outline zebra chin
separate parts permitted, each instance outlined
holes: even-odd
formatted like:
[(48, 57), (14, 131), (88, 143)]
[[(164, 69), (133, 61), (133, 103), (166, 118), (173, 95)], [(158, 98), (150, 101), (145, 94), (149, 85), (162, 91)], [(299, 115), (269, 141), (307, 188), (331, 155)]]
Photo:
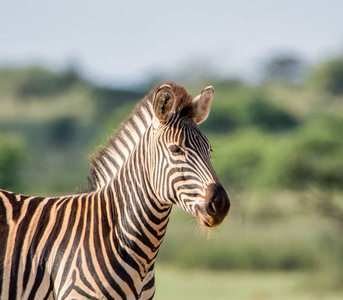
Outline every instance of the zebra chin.
[(202, 205), (196, 205), (196, 216), (199, 224), (208, 227), (215, 227), (221, 224), (227, 215), (229, 211), (230, 207), (230, 202), (228, 197), (224, 189), (221, 184), (214, 184), (214, 183), (207, 186), (206, 193), (205, 203)]

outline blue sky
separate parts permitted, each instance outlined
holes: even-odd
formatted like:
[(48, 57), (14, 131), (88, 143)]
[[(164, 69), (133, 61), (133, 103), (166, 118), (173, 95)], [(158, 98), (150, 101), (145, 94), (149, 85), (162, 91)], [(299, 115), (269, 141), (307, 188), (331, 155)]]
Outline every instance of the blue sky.
[(192, 71), (211, 69), (222, 75), (237, 74), (252, 76), (262, 62), (272, 55), (280, 53), (296, 53), (311, 63), (342, 53), (343, 47), (343, 1), (337, 0), (319, 1), (315, 0), (281, 1), (270, 0), (198, 1), (177, 0), (164, 2), (160, 1), (94, 1), (66, 0), (52, 1), (44, 0), (0, 1), (0, 65), (40, 63), (59, 68), (72, 61), (76, 62), (88, 77), (108, 83), (131, 83), (139, 81), (154, 73), (175, 72), (185, 72), (192, 76)]

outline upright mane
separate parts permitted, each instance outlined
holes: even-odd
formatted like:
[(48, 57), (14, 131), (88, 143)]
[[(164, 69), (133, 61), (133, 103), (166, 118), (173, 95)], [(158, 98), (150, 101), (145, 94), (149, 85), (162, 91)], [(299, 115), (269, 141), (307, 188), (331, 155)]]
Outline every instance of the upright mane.
[[(109, 146), (106, 147), (102, 146), (98, 149), (98, 154), (94, 157), (90, 157), (90, 175), (88, 176), (88, 180), (91, 190), (99, 190), (114, 178), (129, 156), (144, 133), (151, 125), (153, 117), (153, 99), (155, 94), (159, 87), (159, 85), (153, 90), (138, 103), (132, 112), (113, 134), (109, 139)], [(171, 86), (175, 94), (177, 100), (176, 104), (179, 110), (192, 110), (192, 99), (187, 92), (186, 89), (172, 82), (166, 83)]]

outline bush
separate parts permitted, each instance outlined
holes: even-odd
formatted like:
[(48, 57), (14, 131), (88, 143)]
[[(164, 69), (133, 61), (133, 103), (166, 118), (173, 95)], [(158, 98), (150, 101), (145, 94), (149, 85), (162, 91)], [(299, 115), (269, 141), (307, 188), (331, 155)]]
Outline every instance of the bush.
[(240, 87), (227, 94), (218, 97), (221, 103), (214, 106), (208, 119), (203, 126), (204, 130), (210, 132), (226, 132), (241, 128), (245, 128), (251, 126), (274, 132), (284, 131), (294, 128), (298, 122), (291, 114), (277, 107), (266, 99), (266, 96), (254, 90)]
[(276, 143), (264, 157), (264, 161), (260, 164), (259, 177), (257, 181), (259, 185), (268, 186), (274, 188), (281, 188), (302, 189), (316, 186), (320, 188), (343, 189), (343, 163), (342, 159), (343, 147), (343, 142), (341, 138), (341, 133), (337, 128), (343, 128), (343, 119), (329, 115), (319, 115), (311, 118), (299, 131)]
[(63, 92), (69, 88), (80, 80), (79, 76), (75, 69), (70, 68), (65, 71), (60, 73), (56, 73), (48, 70), (37, 67), (29, 68), (23, 72), (23, 78), (19, 82), (16, 88), (16, 95), (22, 99), (32, 96), (42, 97), (54, 95)]
[(47, 124), (47, 128), (49, 136), (50, 142), (55, 146), (64, 146), (71, 142), (74, 137), (76, 133), (77, 125), (77, 121), (75, 117), (62, 117), (52, 120)]
[(343, 142), (339, 128), (343, 128), (343, 118), (334, 115), (319, 114), (314, 115), (297, 130), (284, 135), (266, 133), (260, 130), (252, 129), (239, 130), (232, 134), (208, 135), (214, 150), (212, 157), (212, 163), (220, 179), (225, 185), (246, 189), (250, 188), (259, 189), (304, 189), (312, 187), (343, 190), (343, 162), (342, 158), (343, 148)]
[(252, 185), (256, 177), (260, 176), (259, 171), (265, 155), (265, 150), (269, 144), (269, 136), (261, 131), (252, 129), (244, 129), (236, 132), (230, 135), (221, 135), (209, 136), (209, 139), (212, 144), (213, 151), (212, 158), (213, 166), (224, 185), (234, 186), (240, 188), (246, 188)]
[(123, 104), (131, 103), (135, 103), (142, 99), (145, 95), (147, 91), (139, 91), (137, 92), (132, 90), (116, 89), (108, 87), (101, 87), (97, 86), (92, 89), (92, 97), (96, 99), (97, 104), (96, 106), (97, 110), (97, 114), (102, 116), (107, 115), (113, 113), (117, 108)]
[(16, 191), (22, 187), (20, 181), (18, 180), (20, 167), (24, 161), (25, 156), (24, 155), (25, 151), (23, 142), (18, 136), (0, 134), (0, 189), (4, 189)]

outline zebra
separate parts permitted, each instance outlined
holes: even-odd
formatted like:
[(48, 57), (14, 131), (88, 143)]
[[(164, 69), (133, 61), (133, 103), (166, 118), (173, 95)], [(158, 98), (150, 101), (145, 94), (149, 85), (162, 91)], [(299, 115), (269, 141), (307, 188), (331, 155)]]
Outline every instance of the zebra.
[(108, 146), (100, 148), (97, 156), (90, 161), (89, 192), (59, 197), (33, 197), (0, 190), (0, 299), (152, 299), (155, 293), (154, 264), (166, 231), (172, 207), (174, 203), (197, 218), (198, 223), (207, 227), (215, 227), (222, 223), (230, 208), (230, 201), (210, 162), (211, 145), (197, 125), (206, 119), (210, 111), (214, 90), (211, 86), (204, 89), (201, 94), (193, 99), (184, 88), (170, 81), (157, 87), (141, 100), (130, 115), (110, 138)]

